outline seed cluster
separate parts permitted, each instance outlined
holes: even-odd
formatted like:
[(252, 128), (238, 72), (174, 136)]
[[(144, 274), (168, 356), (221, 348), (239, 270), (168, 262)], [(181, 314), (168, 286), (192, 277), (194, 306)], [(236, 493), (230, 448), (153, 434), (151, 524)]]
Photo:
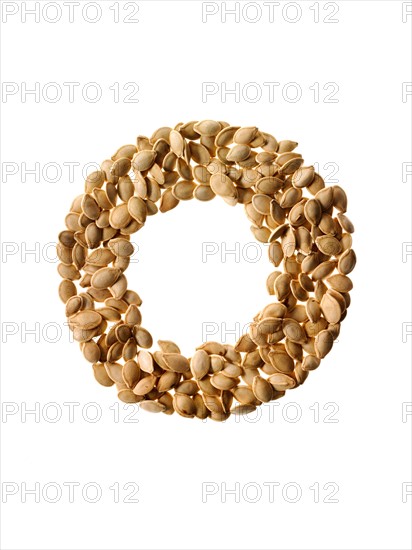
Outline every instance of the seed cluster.
[[(145, 410), (222, 421), (234, 414), (247, 414), (260, 405), (283, 396), (286, 390), (302, 385), (310, 373), (330, 351), (350, 303), (351, 279), (347, 276), (355, 268), (356, 256), (351, 247), (354, 228), (346, 213), (348, 198), (340, 186), (327, 187), (312, 166), (303, 166), (304, 160), (295, 150), (297, 143), (287, 140), (280, 141), (255, 127), (235, 127), (219, 121), (206, 120), (159, 128), (151, 137), (139, 136), (136, 145), (124, 145), (96, 171), (86, 178), (84, 194), (75, 198), (65, 220), (66, 228), (59, 235), (57, 251), (60, 260), (58, 271), (62, 278), (58, 294), (65, 304), (69, 326), (85, 357), (92, 364), (95, 378), (103, 386), (116, 385), (119, 399), (126, 403), (138, 403)], [(255, 238), (262, 243), (269, 243), (269, 259), (276, 268), (283, 262), (283, 271), (275, 270), (267, 277), (267, 291), (277, 299), (265, 307), (254, 317), (249, 329), (234, 346), (213, 342), (201, 344), (190, 359), (183, 356), (178, 346), (170, 341), (158, 341), (159, 350), (148, 352), (153, 344), (152, 335), (142, 326), (141, 299), (137, 293), (129, 289), (125, 273), (134, 249), (129, 237), (145, 224), (148, 216), (173, 209), (183, 200), (209, 201), (217, 195), (230, 205), (243, 204)]]

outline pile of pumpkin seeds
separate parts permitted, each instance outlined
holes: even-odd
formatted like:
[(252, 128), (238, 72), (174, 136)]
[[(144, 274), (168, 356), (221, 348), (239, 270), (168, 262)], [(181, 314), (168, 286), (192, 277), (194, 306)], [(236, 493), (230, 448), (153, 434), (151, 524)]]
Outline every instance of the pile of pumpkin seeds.
[[(351, 280), (348, 276), (355, 267), (356, 257), (352, 247), (353, 225), (347, 216), (347, 197), (341, 186), (326, 187), (322, 178), (295, 150), (298, 144), (288, 140), (279, 141), (256, 127), (237, 127), (221, 121), (203, 120), (157, 129), (151, 137), (138, 136), (136, 143), (122, 146), (85, 180), (85, 192), (75, 198), (65, 219), (66, 229), (59, 234), (57, 248), (60, 277), (59, 296), (65, 304), (69, 326), (85, 357), (92, 365), (95, 378), (103, 386), (116, 386), (119, 399), (126, 403), (137, 403), (146, 411), (223, 421), (233, 414), (248, 414), (260, 405), (283, 396), (286, 391), (304, 383), (310, 371), (317, 369), (322, 359), (330, 352), (350, 303)], [(249, 329), (233, 346), (209, 341), (198, 347), (191, 358), (184, 357), (175, 342), (158, 340), (158, 350), (148, 351), (154, 345), (150, 332), (142, 326), (141, 297), (129, 288), (125, 274), (134, 250), (129, 238), (157, 212), (165, 213), (187, 200), (211, 201), (217, 195), (230, 205), (243, 204), (253, 234), (258, 241), (268, 244), (269, 259), (276, 269), (267, 278), (267, 290), (274, 300), (254, 317)]]

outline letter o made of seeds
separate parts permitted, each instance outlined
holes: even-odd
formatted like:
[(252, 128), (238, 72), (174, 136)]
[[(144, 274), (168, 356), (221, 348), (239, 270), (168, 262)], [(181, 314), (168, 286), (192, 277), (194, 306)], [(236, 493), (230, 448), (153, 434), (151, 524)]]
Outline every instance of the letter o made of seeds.
[[(86, 178), (84, 193), (75, 198), (65, 219), (66, 228), (59, 234), (57, 248), (60, 277), (59, 296), (65, 304), (69, 326), (87, 361), (91, 363), (95, 378), (103, 386), (116, 386), (119, 399), (126, 403), (137, 403), (146, 411), (224, 421), (232, 414), (248, 414), (262, 404), (282, 397), (287, 390), (300, 386), (331, 350), (349, 306), (352, 282), (349, 276), (357, 261), (352, 246), (353, 224), (346, 215), (347, 199), (344, 189), (336, 185), (328, 187), (312, 166), (304, 166), (303, 156), (295, 151), (298, 143), (288, 140), (279, 141), (256, 127), (237, 127), (221, 121), (203, 120), (157, 129), (151, 137), (139, 136), (135, 144), (123, 145), (95, 171)], [(266, 286), (272, 301), (258, 312), (247, 331), (233, 346), (216, 342), (206, 342), (199, 346), (190, 358), (183, 356), (175, 342), (158, 340), (158, 350), (153, 350), (152, 335), (142, 324), (141, 297), (129, 288), (125, 274), (134, 250), (129, 238), (159, 211), (164, 214), (186, 200), (210, 201), (217, 196), (231, 206), (242, 204), (256, 240), (268, 244), (269, 259), (276, 269), (268, 275)]]

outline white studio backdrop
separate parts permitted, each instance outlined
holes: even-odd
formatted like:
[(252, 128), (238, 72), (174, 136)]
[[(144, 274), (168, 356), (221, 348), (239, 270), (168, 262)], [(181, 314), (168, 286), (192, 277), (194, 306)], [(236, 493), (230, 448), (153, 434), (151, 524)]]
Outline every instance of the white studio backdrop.
[[(2, 147), (1, 218), (2, 246), (1, 475), (2, 479), (1, 548), (12, 550), (125, 549), (411, 549), (411, 295), (411, 157), (410, 124), (412, 93), (410, 62), (412, 2), (387, 1), (289, 2), (114, 1), (93, 2), (1, 2)], [(133, 143), (137, 135), (150, 135), (157, 127), (206, 118), (227, 121), (234, 125), (255, 125), (281, 139), (297, 140), (306, 164), (315, 164), (328, 184), (340, 183), (349, 198), (348, 215), (355, 224), (354, 247), (358, 257), (351, 305), (336, 346), (304, 385), (254, 416), (218, 424), (150, 414), (118, 402), (114, 388), (99, 387), (65, 325), (64, 307), (57, 296), (57, 261), (52, 248), (73, 198), (83, 192), (83, 175), (125, 143)], [(264, 283), (272, 269), (265, 246), (256, 244), (241, 206), (233, 209), (218, 198), (209, 203), (189, 202), (153, 218), (132, 239), (138, 250), (127, 273), (129, 285), (143, 297), (143, 325), (158, 339), (174, 339), (188, 357), (204, 339), (234, 343), (250, 319), (270, 300)]]

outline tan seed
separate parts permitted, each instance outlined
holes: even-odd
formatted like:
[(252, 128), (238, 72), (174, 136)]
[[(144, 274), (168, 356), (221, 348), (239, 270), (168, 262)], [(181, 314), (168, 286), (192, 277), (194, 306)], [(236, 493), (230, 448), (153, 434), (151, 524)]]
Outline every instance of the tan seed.
[(210, 365), (210, 358), (206, 351), (202, 350), (197, 350), (194, 354), (191, 359), (190, 365), (191, 371), (195, 379), (199, 380), (206, 376), (209, 371)]
[(266, 380), (260, 376), (256, 376), (253, 381), (252, 390), (257, 400), (265, 403), (271, 401), (273, 394), (273, 386)]
[(324, 235), (326, 236), (321, 236), (317, 237), (315, 242), (319, 249), (322, 253), (331, 256), (336, 256), (340, 254), (342, 250), (341, 244), (338, 239), (334, 237), (329, 235)]
[(150, 374), (140, 380), (136, 385), (133, 390), (133, 393), (137, 395), (147, 395), (154, 387), (156, 382), (156, 378), (154, 375)]
[(320, 359), (324, 358), (328, 354), (332, 348), (334, 339), (331, 331), (326, 329), (321, 331), (316, 335), (314, 344), (315, 348), (316, 356)]
[(150, 169), (154, 162), (156, 157), (156, 152), (149, 150), (144, 150), (137, 153), (133, 156), (132, 165), (133, 169), (138, 171), (143, 172)]
[(183, 394), (175, 393), (173, 397), (173, 405), (176, 412), (182, 416), (187, 417), (194, 417), (196, 414), (196, 406), (194, 402), (190, 396)]
[(214, 193), (220, 196), (225, 197), (237, 197), (236, 189), (233, 183), (229, 177), (224, 174), (219, 173), (211, 176), (210, 182), (210, 186)]
[(296, 382), (294, 378), (281, 373), (275, 373), (268, 378), (269, 383), (273, 386), (276, 391), (282, 391), (296, 387)]
[(336, 274), (328, 278), (327, 281), (333, 290), (343, 293), (349, 292), (353, 288), (353, 284), (350, 278), (345, 275), (340, 274)]
[(326, 320), (330, 323), (339, 323), (342, 313), (339, 304), (336, 299), (327, 292), (323, 296), (320, 305), (323, 314)]
[(114, 268), (105, 267), (98, 270), (92, 275), (91, 282), (92, 286), (96, 289), (105, 289), (113, 285), (118, 279), (121, 274), (121, 270)]
[(189, 362), (186, 357), (178, 353), (163, 353), (163, 357), (166, 364), (169, 369), (175, 372), (183, 373), (190, 370), (190, 366)]
[(356, 264), (356, 255), (352, 248), (344, 252), (339, 258), (338, 264), (338, 268), (339, 272), (343, 275), (348, 275), (354, 268)]
[(153, 413), (158, 413), (163, 412), (166, 410), (166, 406), (163, 404), (159, 402), (150, 400), (145, 400), (140, 403), (139, 407), (146, 411)]
[(69, 299), (77, 294), (77, 290), (75, 285), (72, 281), (67, 279), (63, 279), (60, 284), (59, 287), (59, 296), (63, 303), (67, 303)]

